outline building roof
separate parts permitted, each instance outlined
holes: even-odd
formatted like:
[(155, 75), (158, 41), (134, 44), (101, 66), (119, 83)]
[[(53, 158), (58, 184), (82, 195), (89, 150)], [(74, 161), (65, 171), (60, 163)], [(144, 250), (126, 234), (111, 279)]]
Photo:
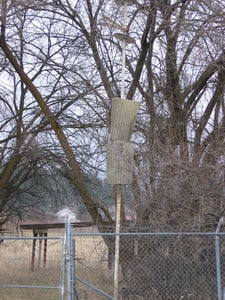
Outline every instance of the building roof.
[[(61, 221), (59, 221), (58, 219), (54, 221), (53, 220), (49, 221), (33, 220), (29, 220), (25, 221), (20, 224), (20, 228), (25, 230), (38, 229), (51, 229), (64, 228), (65, 226), (65, 222)], [(79, 221), (77, 222), (70, 222), (71, 226), (74, 227), (78, 228), (83, 227), (90, 227), (94, 226), (94, 223), (92, 222), (85, 222)]]

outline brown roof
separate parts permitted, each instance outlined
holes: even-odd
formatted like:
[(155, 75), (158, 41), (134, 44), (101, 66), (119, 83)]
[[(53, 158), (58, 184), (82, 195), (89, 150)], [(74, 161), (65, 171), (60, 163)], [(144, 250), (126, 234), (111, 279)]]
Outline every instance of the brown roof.
[[(22, 229), (45, 229), (64, 228), (65, 226), (65, 221), (61, 220), (58, 218), (54, 216), (45, 216), (40, 218), (34, 219), (25, 220), (21, 222), (20, 227)], [(76, 227), (90, 227), (94, 225), (95, 224), (91, 221), (85, 222), (87, 221), (74, 221), (70, 222), (71, 226)]]

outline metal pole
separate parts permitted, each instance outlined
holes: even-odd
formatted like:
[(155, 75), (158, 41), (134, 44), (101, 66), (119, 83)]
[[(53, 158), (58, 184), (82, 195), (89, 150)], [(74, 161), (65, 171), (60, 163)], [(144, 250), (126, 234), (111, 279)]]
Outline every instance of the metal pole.
[(64, 283), (65, 279), (65, 272), (66, 256), (66, 242), (67, 244), (66, 235), (66, 226), (65, 224), (64, 232), (64, 236), (62, 246), (62, 254), (61, 271), (61, 291), (60, 300), (64, 300), (64, 289), (65, 281)]
[[(119, 254), (120, 256), (119, 250), (120, 242), (120, 238), (121, 216), (121, 185), (117, 184), (119, 185), (116, 185), (116, 227), (115, 248), (115, 253), (114, 274), (114, 299), (117, 300), (118, 298), (118, 294), (119, 288), (118, 290), (119, 276)], [(122, 64), (121, 85), (121, 98), (122, 100), (125, 96), (125, 78), (126, 58), (126, 38), (122, 39)], [(125, 0), (124, 3), (124, 20), (123, 18), (124, 28), (128, 27), (127, 26), (127, 1)]]
[[(125, 96), (125, 77), (126, 59), (126, 38), (122, 39), (122, 66), (121, 83), (121, 98), (122, 100)], [(127, 1), (124, 1), (124, 18), (123, 20), (125, 30), (127, 27)]]
[(220, 261), (220, 254), (219, 237), (216, 233), (215, 241), (216, 253), (216, 266), (217, 282), (217, 298), (218, 300), (222, 300), (222, 296), (221, 283), (221, 278)]
[(219, 237), (218, 233), (219, 233), (221, 225), (224, 224), (224, 217), (221, 217), (218, 223), (217, 229), (216, 231), (215, 242), (216, 260), (216, 266), (217, 284), (217, 299), (219, 300), (223, 300), (222, 297), (221, 277), (220, 260), (220, 252)]
[(71, 268), (71, 286), (72, 296), (72, 300), (75, 300), (77, 296), (76, 294), (75, 283), (75, 241), (76, 240), (72, 239), (72, 234), (71, 237), (71, 261), (72, 259)]
[(72, 300), (71, 296), (71, 257), (70, 259), (71, 251), (71, 247), (70, 230), (70, 224), (71, 223), (67, 222), (66, 227), (66, 232), (67, 246), (66, 261), (67, 267), (66, 265), (67, 275), (67, 300)]

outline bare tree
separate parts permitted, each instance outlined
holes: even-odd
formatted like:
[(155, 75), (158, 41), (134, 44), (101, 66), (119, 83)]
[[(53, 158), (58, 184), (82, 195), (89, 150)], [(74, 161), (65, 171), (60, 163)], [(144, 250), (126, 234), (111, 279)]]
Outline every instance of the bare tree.
[[(141, 101), (141, 107), (133, 138), (136, 147), (134, 177), (131, 189), (136, 211), (136, 226), (155, 228), (161, 226), (165, 229), (211, 230), (215, 229), (218, 219), (224, 212), (224, 89), (225, 85), (223, 32), (224, 18), (223, 14), (224, 4), (220, 1), (194, 1), (145, 0), (132, 2), (128, 7), (128, 18), (127, 33), (135, 39), (135, 44), (127, 45), (126, 60), (126, 98)], [(65, 0), (53, 1), (15, 1), (8, 4), (2, 0), (1, 29), (0, 41), (2, 74), (14, 78), (15, 86), (10, 85), (10, 93), (2, 93), (1, 106), (6, 108), (7, 117), (1, 117), (1, 129), (5, 132), (1, 142), (4, 155), (1, 164), (0, 192), (4, 192), (11, 181), (21, 161), (24, 161), (23, 151), (36, 139), (51, 156), (52, 163), (78, 190), (88, 211), (97, 225), (109, 224), (114, 225), (114, 220), (107, 207), (100, 201), (96, 201), (86, 185), (88, 172), (98, 175), (105, 174), (105, 147), (107, 142), (110, 119), (111, 99), (120, 95), (121, 53), (121, 45), (115, 34), (124, 30), (122, 24), (122, 1), (77, 1), (73, 3)], [(134, 248), (128, 247), (124, 253), (134, 254)], [(127, 225), (125, 214), (122, 213), (122, 224)], [(7, 85), (3, 79), (2, 90)], [(121, 264), (123, 261), (123, 251), (121, 253)]]
[[(136, 164), (133, 189), (134, 197), (137, 202), (137, 217), (139, 225), (148, 224), (157, 219), (160, 224), (169, 222), (168, 207), (175, 211), (183, 204), (181, 198), (187, 199), (191, 196), (180, 187), (189, 177), (180, 175), (186, 172), (193, 177), (208, 173), (204, 177), (214, 176), (220, 170), (218, 180), (222, 180), (221, 173), (223, 150), (223, 110), (224, 72), (223, 67), (224, 53), (221, 41), (223, 17), (220, 13), (223, 4), (213, 0), (210, 6), (207, 1), (187, 3), (187, 1), (153, 1), (149, 2), (136, 2), (128, 8), (128, 30), (135, 39), (135, 44), (127, 46), (127, 79), (126, 84), (127, 98), (140, 100), (142, 105), (135, 134), (136, 146)], [(113, 96), (119, 96), (120, 88), (120, 42), (113, 34), (121, 29), (122, 6), (112, 2), (99, 1), (96, 5), (89, 1), (81, 2), (77, 1), (74, 7), (67, 1), (59, 1), (50, 3), (16, 2), (11, 6), (3, 3), (1, 49), (22, 79), (22, 86), (25, 92), (30, 91), (33, 98), (29, 95), (26, 105), (19, 111), (35, 111), (35, 129), (30, 126), (28, 130), (52, 140), (55, 153), (61, 157), (61, 163), (67, 175), (76, 170), (79, 174), (91, 169), (95, 172), (105, 169), (105, 146), (108, 136), (107, 129), (110, 119), (110, 101)], [(84, 183), (75, 181), (90, 207), (96, 206), (85, 192)], [(220, 193), (215, 210), (222, 205), (223, 189)], [(96, 221), (98, 213), (96, 207), (91, 214)], [(195, 214), (200, 215), (200, 196)], [(214, 155), (214, 169), (211, 162), (211, 174), (208, 165)], [(172, 205), (176, 192), (177, 206)], [(70, 168), (66, 171), (66, 166), (69, 161)], [(174, 180), (167, 179), (169, 173)], [(167, 199), (171, 189), (171, 200)], [(151, 210), (157, 204), (158, 209)], [(39, 106), (34, 103), (32, 99), (36, 100)], [(218, 215), (223, 212), (222, 206)], [(57, 139), (51, 137), (55, 135)]]

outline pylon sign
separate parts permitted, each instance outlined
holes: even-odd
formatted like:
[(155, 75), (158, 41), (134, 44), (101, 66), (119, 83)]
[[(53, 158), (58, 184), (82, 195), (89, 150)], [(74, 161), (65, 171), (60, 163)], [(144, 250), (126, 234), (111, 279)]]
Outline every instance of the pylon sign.
[(140, 103), (126, 99), (117, 98), (113, 98), (112, 101), (111, 117), (110, 134), (110, 139), (108, 144), (107, 153), (108, 160), (107, 161), (107, 182), (111, 184), (132, 184), (133, 162), (134, 149), (132, 141), (130, 142), (131, 135), (135, 126), (136, 116), (140, 106)]
[(133, 158), (134, 152), (133, 143), (129, 142), (117, 141), (115, 141), (111, 143), (109, 141), (107, 151), (108, 151), (107, 172), (107, 182), (113, 184), (129, 184), (132, 182), (133, 164)]

